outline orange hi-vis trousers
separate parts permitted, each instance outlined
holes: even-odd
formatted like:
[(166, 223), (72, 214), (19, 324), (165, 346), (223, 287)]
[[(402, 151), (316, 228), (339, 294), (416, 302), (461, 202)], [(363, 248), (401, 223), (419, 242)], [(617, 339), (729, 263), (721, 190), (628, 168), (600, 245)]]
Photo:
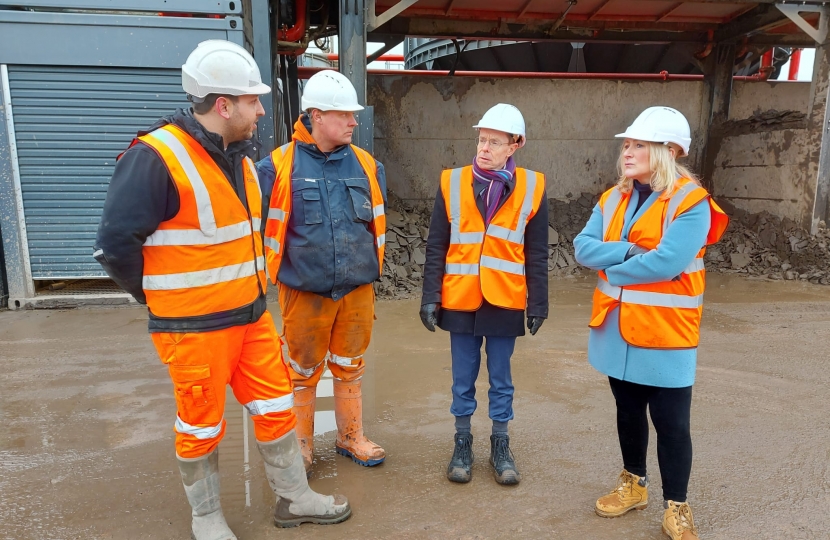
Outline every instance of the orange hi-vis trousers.
[(266, 311), (257, 322), (216, 331), (197, 333), (152, 333), (152, 338), (162, 362), (167, 364), (174, 387), (178, 415), (174, 428), (176, 435), (176, 451), (180, 458), (199, 458), (212, 452), (222, 439), (225, 429), (224, 411), (225, 407), (226, 385), (230, 384), (237, 400), (245, 406), (251, 415), (257, 440), (261, 442), (269, 442), (279, 438), (295, 427), (296, 418), (293, 412), (293, 388), (288, 369), (282, 359), (280, 341), (270, 314)]
[(363, 374), (365, 367), (363, 356), (370, 342), (374, 318), (374, 292), (372, 284), (364, 284), (338, 300), (324, 297), (313, 293), (299, 291), (279, 283), (279, 301), (283, 320), (284, 338), (288, 348), (288, 364), (294, 384), (299, 387), (316, 387), (327, 363), (334, 378), (346, 381), (358, 380)]

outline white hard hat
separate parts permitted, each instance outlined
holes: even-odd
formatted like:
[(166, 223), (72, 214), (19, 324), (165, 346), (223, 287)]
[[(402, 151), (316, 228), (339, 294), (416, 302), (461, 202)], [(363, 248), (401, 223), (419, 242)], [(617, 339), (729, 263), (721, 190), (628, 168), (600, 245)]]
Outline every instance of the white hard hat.
[(318, 109), (324, 111), (348, 111), (353, 112), (365, 109), (358, 102), (357, 94), (355, 88), (346, 76), (334, 70), (323, 70), (310, 77), (304, 87), (301, 102), (301, 106), (304, 111), (311, 109)]
[(519, 110), (514, 106), (509, 104), (499, 103), (488, 110), (477, 124), (473, 128), (479, 129), (486, 128), (504, 132), (508, 134), (522, 136), (518, 146), (523, 146), (526, 141), (526, 130), (524, 118)]
[(674, 143), (683, 150), (681, 157), (688, 155), (691, 142), (691, 135), (689, 123), (682, 113), (671, 107), (657, 106), (648, 108), (641, 113), (627, 129), (624, 133), (616, 134), (615, 138), (626, 138), (651, 142)]
[(271, 88), (262, 82), (260, 71), (252, 56), (243, 47), (225, 40), (207, 40), (200, 43), (188, 57), (182, 68), (182, 84), (184, 91), (192, 97), (190, 101), (200, 101), (210, 94), (223, 94), (236, 96), (247, 95), (262, 95), (270, 92)]

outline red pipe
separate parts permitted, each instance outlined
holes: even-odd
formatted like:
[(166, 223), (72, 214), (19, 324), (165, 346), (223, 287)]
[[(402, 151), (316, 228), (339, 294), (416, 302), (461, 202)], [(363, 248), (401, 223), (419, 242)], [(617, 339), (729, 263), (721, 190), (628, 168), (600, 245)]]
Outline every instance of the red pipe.
[(283, 26), (280, 32), (280, 41), (299, 42), (304, 38), (307, 30), (306, 13), (306, 0), (295, 0), (295, 24), (290, 27)]
[[(489, 71), (456, 71), (453, 76), (460, 77), (539, 79), (625, 80), (642, 81), (703, 81), (704, 75), (682, 74), (670, 74), (664, 71), (658, 74), (616, 73), (579, 73), (557, 72), (511, 72)], [(370, 69), (366, 72), (371, 75), (396, 75), (434, 77), (443, 77), (450, 76), (449, 71), (437, 70), (394, 70)], [(307, 79), (318, 72), (330, 68), (308, 67), (298, 67), (298, 78)], [(733, 80), (742, 81), (759, 81), (763, 80), (758, 74), (749, 76), (735, 76)]]
[[(404, 62), (404, 55), (385, 54), (373, 61), (398, 62)], [(338, 61), (340, 56), (336, 53), (329, 53), (326, 58), (331, 61)]]
[(800, 66), (801, 53), (801, 49), (795, 49), (792, 53), (790, 57), (790, 64), (788, 76), (788, 80), (793, 81), (797, 80)]
[(773, 70), (773, 49), (770, 49), (762, 55), (758, 75), (764, 80), (768, 80)]

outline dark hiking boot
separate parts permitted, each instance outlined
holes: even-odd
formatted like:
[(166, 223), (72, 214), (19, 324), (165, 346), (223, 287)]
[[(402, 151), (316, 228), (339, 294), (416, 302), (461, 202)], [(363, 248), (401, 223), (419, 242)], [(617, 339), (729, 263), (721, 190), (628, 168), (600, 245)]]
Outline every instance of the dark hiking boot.
[(454, 437), (455, 442), (454, 451), (447, 470), (447, 477), (451, 482), (466, 483), (471, 480), (471, 468), (474, 458), (472, 447), (473, 437), (471, 433), (462, 434), (456, 433)]
[(513, 455), (509, 447), (509, 436), (506, 434), (498, 434), (490, 436), (491, 446), (491, 451), (490, 462), (494, 469), (494, 473), (497, 483), (504, 485), (514, 485), (520, 482), (521, 476), (516, 466)]

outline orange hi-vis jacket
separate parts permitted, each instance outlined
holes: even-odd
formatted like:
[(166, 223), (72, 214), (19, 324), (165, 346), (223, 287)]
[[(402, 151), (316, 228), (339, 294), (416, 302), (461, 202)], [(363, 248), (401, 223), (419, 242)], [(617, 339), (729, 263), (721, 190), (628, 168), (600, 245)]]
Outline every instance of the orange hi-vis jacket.
[(172, 219), (162, 222), (156, 231), (148, 237), (142, 249), (144, 260), (143, 285), (149, 310), (158, 317), (192, 317), (219, 313), (252, 304), (267, 289), (262, 239), (260, 234), (262, 198), (254, 163), (246, 157), (243, 169), (249, 214), (220, 168), (198, 142), (177, 126), (170, 124), (141, 137), (141, 141), (155, 150), (165, 164), (179, 195), (180, 209)]
[(516, 169), (514, 190), (494, 216), (485, 231), (485, 221), (476, 204), (473, 186), (473, 167), (467, 167), (442, 171), (441, 190), (446, 206), (451, 233), (442, 286), (441, 305), (446, 309), (462, 311), (474, 311), (480, 308), (484, 299), (496, 306), (509, 309), (524, 310), (527, 304), (527, 285), (525, 275), (524, 233), (528, 222), (536, 213), (542, 203), (546, 180), (543, 174), (521, 168)]
[[(276, 177), (270, 201), (265, 231), (265, 255), (268, 274), (272, 282), (276, 285), (280, 266), (284, 252), (286, 233), (290, 217), (292, 200), (291, 179), (296, 143), (293, 141), (274, 150), (271, 155)], [(383, 195), (377, 176), (377, 165), (374, 159), (368, 152), (354, 145), (350, 145), (369, 181), (371, 202), (373, 209), (372, 229), (375, 237), (375, 244), (377, 253), (379, 273), (382, 275), (385, 246), (386, 217)], [(310, 144), (316, 143), (299, 120), (295, 126), (294, 139)]]
[[(610, 285), (604, 272), (600, 271), (597, 287), (594, 292), (592, 316), (589, 327), (596, 328), (602, 325), (608, 312), (619, 305), (620, 334), (628, 344), (643, 348), (666, 349), (696, 348), (698, 344), (705, 285), (705, 271), (703, 257), (706, 251), (704, 246), (679, 277), (669, 281), (619, 287)], [(710, 208), (711, 222), (705, 245), (715, 244), (721, 237), (729, 224), (729, 219), (704, 188), (687, 178), (681, 178), (671, 195), (659, 197), (632, 226), (627, 240), (649, 250), (658, 249), (663, 234), (677, 217), (698, 204), (706, 202)], [(603, 218), (603, 241), (620, 241), (627, 207), (632, 198), (615, 187), (603, 193), (599, 202)]]

